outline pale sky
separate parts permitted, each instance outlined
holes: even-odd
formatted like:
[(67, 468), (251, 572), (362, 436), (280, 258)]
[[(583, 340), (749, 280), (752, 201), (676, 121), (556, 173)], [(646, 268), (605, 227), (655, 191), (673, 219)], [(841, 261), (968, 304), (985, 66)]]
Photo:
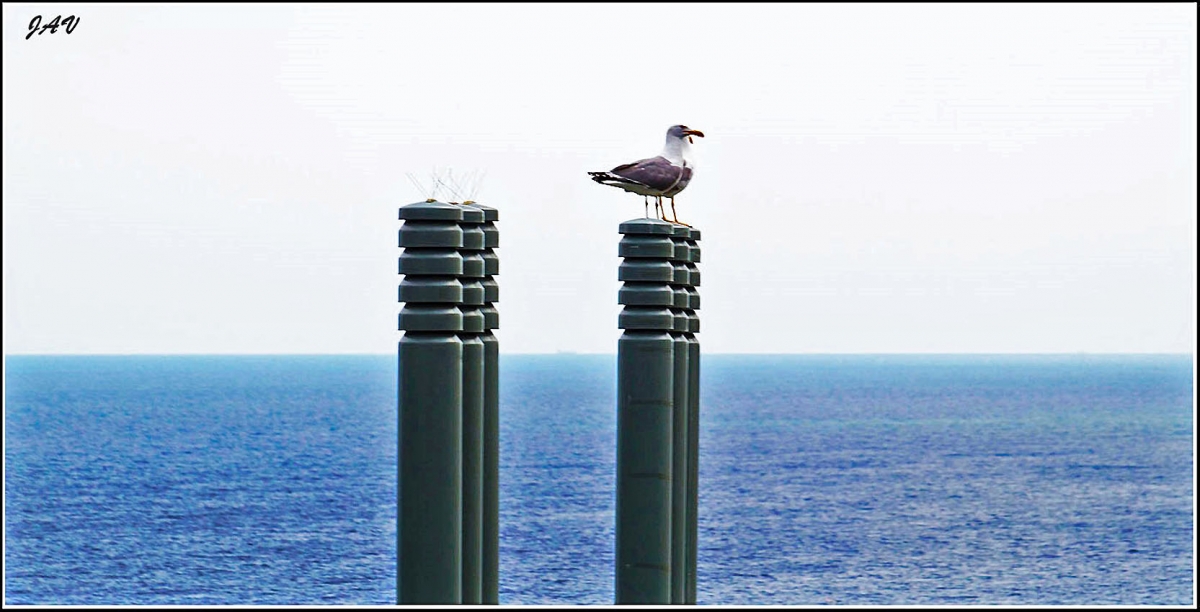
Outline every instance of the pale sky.
[[(701, 344), (709, 353), (1194, 352), (1196, 276), (1196, 5), (348, 5), (3, 5), (3, 345), (7, 353), (394, 353), (397, 340), (397, 208), (426, 198), (406, 177), (427, 178), (435, 168), (484, 174), (476, 200), (500, 210), (500, 341), (504, 353), (616, 352), (618, 223), (642, 216), (642, 198), (591, 182), (586, 173), (659, 153), (667, 127), (678, 122), (706, 132), (695, 144), (696, 178), (677, 199), (679, 216), (703, 231)], [(76, 30), (25, 38), (31, 18), (79, 15)]]

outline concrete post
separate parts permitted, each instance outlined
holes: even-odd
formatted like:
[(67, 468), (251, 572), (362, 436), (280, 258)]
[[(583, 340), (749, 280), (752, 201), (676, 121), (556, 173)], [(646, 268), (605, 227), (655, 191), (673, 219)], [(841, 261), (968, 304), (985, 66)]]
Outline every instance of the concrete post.
[(460, 308), (463, 315), (463, 332), (458, 335), (463, 344), (462, 391), (462, 604), (482, 604), (482, 565), (484, 468), (483, 463), (484, 441), (484, 343), (481, 336), (485, 329), (485, 317), (481, 310), (485, 302), (485, 290), (481, 281), (485, 278), (485, 262), (483, 256), (485, 241), (483, 226), (485, 216), (482, 210), (473, 206), (463, 205), (460, 226), (463, 231), (463, 246), (459, 251), (463, 259), (463, 272), (460, 277), (463, 287), (463, 299)]
[(618, 341), (617, 402), (617, 438), (615, 598), (616, 604), (666, 604), (671, 602), (671, 541), (673, 442), (672, 435), (675, 356), (674, 341), (669, 333), (675, 328), (674, 293), (669, 284), (674, 280), (672, 224), (652, 219), (637, 219), (620, 224), (619, 255), (624, 258), (619, 270), (619, 280), (625, 281), (617, 300), (624, 306), (617, 324), (624, 332)]
[(463, 246), (463, 233), (458, 223), (462, 218), (462, 208), (439, 202), (423, 202), (400, 207), (399, 246), (405, 249), (399, 260), (399, 273), (405, 275), (399, 286), (399, 301), (405, 303), (399, 315), (399, 329), (405, 333), (398, 346), (398, 448), (397, 600), (398, 604), (450, 604), (461, 603), (462, 501), (462, 412), (463, 344), (457, 334), (463, 330), (463, 314), (458, 307), (463, 298), (463, 287), (457, 276), (463, 272), (463, 259), (457, 249)]
[(700, 320), (696, 312), (700, 307), (700, 297), (696, 287), (700, 286), (700, 274), (698, 266), (702, 256), (698, 244), (701, 237), (700, 230), (689, 228), (689, 238), (685, 241), (689, 248), (689, 257), (685, 267), (688, 272), (687, 292), (689, 297), (688, 314), (688, 331), (685, 335), (688, 345), (688, 375), (687, 456), (688, 464), (686, 477), (687, 483), (686, 573), (684, 604), (696, 605), (696, 585), (698, 530), (698, 465), (701, 355), (699, 341), (696, 336), (700, 329)]
[(483, 416), (483, 515), (482, 538), (482, 603), (498, 605), (499, 547), (499, 343), (492, 331), (499, 328), (499, 314), (494, 305), (499, 301), (499, 289), (495, 276), (499, 274), (499, 259), (495, 251), (499, 247), (498, 212), (496, 208), (475, 204), (484, 214), (483, 230), (484, 234), (484, 278), (482, 282), (484, 290), (484, 305), (481, 311), (484, 316), (484, 332), (480, 335), (484, 345)]

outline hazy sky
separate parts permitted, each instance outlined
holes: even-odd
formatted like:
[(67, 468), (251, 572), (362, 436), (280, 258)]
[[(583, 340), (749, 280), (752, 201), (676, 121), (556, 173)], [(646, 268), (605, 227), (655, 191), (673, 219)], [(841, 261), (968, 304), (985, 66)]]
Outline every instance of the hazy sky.
[[(616, 352), (618, 223), (642, 216), (642, 198), (591, 182), (586, 173), (659, 153), (667, 126), (682, 123), (706, 132), (693, 148), (699, 168), (677, 203), (680, 217), (703, 230), (701, 341), (706, 352), (1194, 352), (1196, 278), (1196, 5), (353, 5), (45, 5), (3, 4), (3, 339), (5, 353), (390, 353), (397, 342), (397, 207), (426, 198), (406, 177), (426, 178), (436, 168), (485, 173), (476, 200), (501, 210), (500, 338), (504, 352)], [(76, 31), (25, 37), (32, 16), (79, 15)]]

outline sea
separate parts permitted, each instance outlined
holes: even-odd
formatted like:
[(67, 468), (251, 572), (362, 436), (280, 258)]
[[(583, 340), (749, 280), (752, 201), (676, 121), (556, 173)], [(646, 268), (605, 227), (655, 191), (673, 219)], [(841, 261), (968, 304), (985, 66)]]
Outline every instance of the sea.
[[(1192, 355), (704, 355), (702, 359), (697, 596), (698, 605), (1195, 605), (1195, 411)], [(397, 409), (395, 356), (6, 356), (4, 401), (4, 605), (394, 604), (396, 596)], [(532, 605), (612, 604), (614, 595), (615, 355), (501, 355), (500, 603)]]

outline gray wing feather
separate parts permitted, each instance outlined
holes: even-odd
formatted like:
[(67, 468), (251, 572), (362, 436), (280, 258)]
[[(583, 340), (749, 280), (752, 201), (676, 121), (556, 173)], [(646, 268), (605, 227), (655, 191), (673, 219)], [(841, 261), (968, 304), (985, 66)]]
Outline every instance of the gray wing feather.
[(659, 156), (615, 167), (610, 173), (647, 186), (655, 190), (665, 192), (669, 189), (677, 193), (685, 183), (691, 179), (691, 169), (674, 166), (665, 158)]

